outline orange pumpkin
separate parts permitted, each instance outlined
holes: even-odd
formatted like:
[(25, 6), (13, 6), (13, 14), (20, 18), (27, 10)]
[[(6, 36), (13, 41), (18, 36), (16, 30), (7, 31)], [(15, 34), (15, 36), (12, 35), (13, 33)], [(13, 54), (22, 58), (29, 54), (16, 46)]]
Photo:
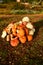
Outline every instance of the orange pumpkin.
[(22, 37), (19, 38), (19, 39), (21, 43), (25, 43), (26, 41), (26, 37), (24, 36)]
[(34, 38), (33, 37), (32, 35), (28, 35), (27, 37), (28, 41), (30, 41)]
[(16, 46), (19, 44), (19, 40), (17, 38), (13, 38), (10, 42), (11, 46), (15, 47)]
[(17, 36), (20, 37), (24, 36), (25, 33), (23, 29), (22, 28), (18, 30), (17, 31)]

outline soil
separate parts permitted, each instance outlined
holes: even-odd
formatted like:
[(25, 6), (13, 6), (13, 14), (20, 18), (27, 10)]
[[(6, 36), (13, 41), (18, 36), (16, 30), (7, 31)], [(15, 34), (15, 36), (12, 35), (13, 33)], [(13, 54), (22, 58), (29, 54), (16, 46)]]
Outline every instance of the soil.
[[(4, 17), (0, 18), (0, 65), (43, 65), (43, 20), (41, 18), (43, 18), (41, 16), (40, 17), (38, 16), (38, 20), (36, 21), (36, 19), (37, 17), (35, 16), (35, 18), (34, 18), (34, 16), (33, 17), (32, 16), (30, 16), (30, 20), (33, 22), (35, 20), (36, 22), (33, 23), (33, 25), (35, 26), (36, 31), (34, 35), (34, 37), (33, 40), (31, 42), (27, 42), (25, 44), (21, 44), (21, 43), (17, 47), (12, 47), (9, 42), (6, 42), (6, 40), (1, 38), (2, 31), (13, 20), (14, 21), (15, 20), (15, 21), (19, 21), (19, 19), (21, 19), (23, 16), (18, 16), (18, 15), (10, 18), (3, 18)], [(26, 15), (23, 15), (26, 16)], [(18, 17), (21, 17), (21, 18)], [(33, 20), (33, 19), (35, 19)], [(29, 15), (28, 15), (29, 16)], [(40, 20), (39, 20), (40, 19)]]

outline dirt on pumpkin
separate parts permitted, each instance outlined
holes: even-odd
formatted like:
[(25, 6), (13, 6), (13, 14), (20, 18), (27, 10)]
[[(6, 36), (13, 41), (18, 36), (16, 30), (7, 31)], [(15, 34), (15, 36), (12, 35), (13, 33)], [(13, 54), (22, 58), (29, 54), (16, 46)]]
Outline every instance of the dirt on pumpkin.
[[(35, 27), (36, 31), (33, 37), (34, 37), (32, 41), (30, 42), (26, 42), (25, 44), (21, 44), (21, 43), (16, 47), (12, 47), (9, 42), (6, 42), (5, 39), (3, 39), (1, 38), (2, 30), (12, 21), (16, 22), (17, 21), (21, 20), (23, 16), (19, 15), (21, 16), (15, 15), (14, 17), (6, 18), (7, 17), (3, 18), (4, 17), (0, 18), (0, 65), (43, 65), (43, 20), (41, 19), (42, 17), (41, 16), (37, 18), (39, 19), (36, 21), (37, 16), (36, 18), (36, 15), (34, 19), (34, 15), (33, 17), (28, 15), (27, 16), (30, 17), (30, 21), (32, 22), (35, 21), (33, 24)], [(23, 15), (25, 16), (27, 15)]]

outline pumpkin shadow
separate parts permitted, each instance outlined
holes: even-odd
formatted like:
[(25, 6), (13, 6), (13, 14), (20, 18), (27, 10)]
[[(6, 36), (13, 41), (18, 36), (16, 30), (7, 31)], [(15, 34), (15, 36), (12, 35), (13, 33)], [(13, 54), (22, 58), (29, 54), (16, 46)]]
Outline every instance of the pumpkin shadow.
[(41, 21), (38, 21), (32, 24), (35, 26), (35, 30), (36, 30), (33, 37), (34, 39), (38, 34), (39, 30), (43, 25), (43, 20), (39, 20)]

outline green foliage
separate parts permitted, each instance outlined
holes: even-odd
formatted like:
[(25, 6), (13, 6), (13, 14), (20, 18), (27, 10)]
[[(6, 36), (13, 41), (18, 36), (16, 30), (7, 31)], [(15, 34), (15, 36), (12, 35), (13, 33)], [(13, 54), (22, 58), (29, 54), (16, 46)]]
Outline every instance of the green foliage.
[(34, 14), (38, 13), (39, 15), (40, 11), (28, 10), (13, 10), (9, 13), (14, 14)]

